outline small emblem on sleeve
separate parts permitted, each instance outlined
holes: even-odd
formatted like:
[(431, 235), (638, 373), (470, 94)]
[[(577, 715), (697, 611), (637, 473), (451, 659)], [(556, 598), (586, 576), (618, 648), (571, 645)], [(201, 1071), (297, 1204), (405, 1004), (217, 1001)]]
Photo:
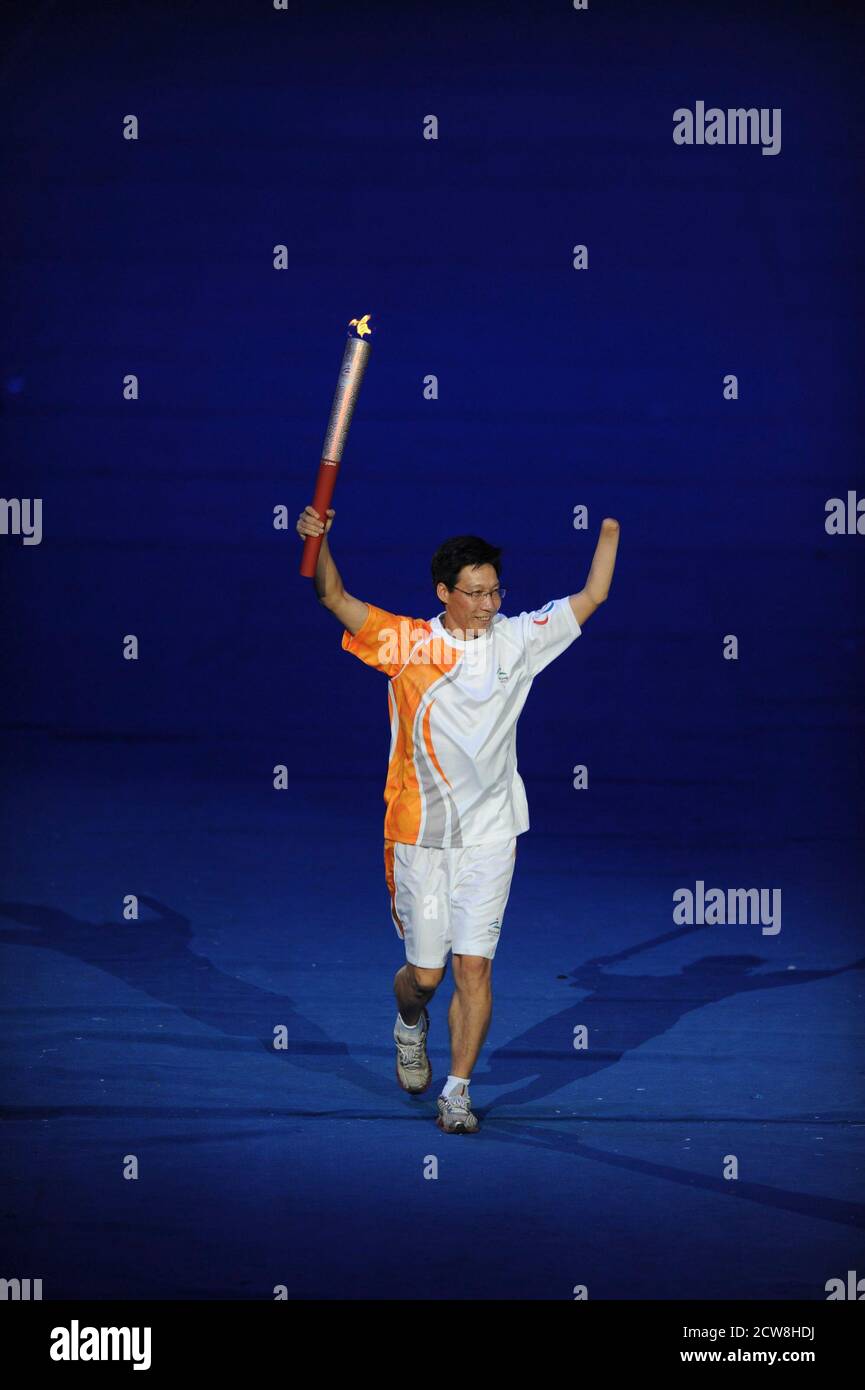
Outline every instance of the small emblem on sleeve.
[[(542, 607), (538, 612), (542, 614), (548, 614), (553, 607), (553, 602), (552, 600)], [(532, 620), (535, 625), (545, 625), (549, 620), (549, 616), (545, 617), (536, 617)]]

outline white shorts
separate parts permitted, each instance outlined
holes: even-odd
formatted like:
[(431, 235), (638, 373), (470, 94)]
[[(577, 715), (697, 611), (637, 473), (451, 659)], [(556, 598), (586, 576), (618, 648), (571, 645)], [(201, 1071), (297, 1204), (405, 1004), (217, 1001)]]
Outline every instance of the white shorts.
[(516, 835), (492, 844), (449, 849), (420, 846), (384, 839), (385, 872), (393, 921), (399, 936), (405, 941), (407, 962), (425, 968), (444, 967), (449, 952), (494, 958), (515, 865)]

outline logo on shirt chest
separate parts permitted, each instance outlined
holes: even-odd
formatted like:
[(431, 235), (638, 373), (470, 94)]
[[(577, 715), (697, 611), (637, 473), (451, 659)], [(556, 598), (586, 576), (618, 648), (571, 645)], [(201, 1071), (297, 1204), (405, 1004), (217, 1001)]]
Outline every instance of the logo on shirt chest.
[(497, 672), (497, 677), (500, 683), (503, 685), (507, 683), (510, 677), (508, 672), (506, 671), (499, 665)]

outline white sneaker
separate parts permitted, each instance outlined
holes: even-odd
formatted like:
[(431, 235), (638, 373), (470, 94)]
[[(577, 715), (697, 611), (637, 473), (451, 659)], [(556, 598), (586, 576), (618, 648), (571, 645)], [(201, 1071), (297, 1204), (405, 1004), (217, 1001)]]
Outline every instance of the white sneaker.
[(467, 1090), (464, 1094), (457, 1089), (446, 1096), (439, 1096), (437, 1103), (439, 1114), (436, 1122), (438, 1127), (446, 1133), (467, 1134), (478, 1132), (479, 1122), (471, 1107), (471, 1102)]
[(394, 1029), (393, 1037), (396, 1044), (396, 1073), (399, 1084), (405, 1090), (413, 1094), (420, 1094), (427, 1090), (432, 1080), (432, 1067), (426, 1052), (426, 1039), (429, 1028), (429, 1015), (425, 1006), (420, 1021), (424, 1024), (423, 1029), (417, 1041), (408, 1041), (399, 1035), (400, 1017), (399, 1013)]

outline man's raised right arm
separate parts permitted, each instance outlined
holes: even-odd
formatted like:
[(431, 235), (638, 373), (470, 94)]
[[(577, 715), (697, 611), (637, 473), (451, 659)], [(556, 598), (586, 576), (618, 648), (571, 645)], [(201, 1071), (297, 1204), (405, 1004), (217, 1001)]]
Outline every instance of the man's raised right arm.
[(327, 509), (327, 523), (322, 523), (318, 512), (309, 504), (300, 515), (296, 529), (301, 538), (323, 535), (317, 566), (313, 582), (319, 600), (352, 635), (356, 635), (366, 620), (369, 606), (346, 592), (330, 551), (327, 536), (332, 525), (335, 512), (332, 508)]

